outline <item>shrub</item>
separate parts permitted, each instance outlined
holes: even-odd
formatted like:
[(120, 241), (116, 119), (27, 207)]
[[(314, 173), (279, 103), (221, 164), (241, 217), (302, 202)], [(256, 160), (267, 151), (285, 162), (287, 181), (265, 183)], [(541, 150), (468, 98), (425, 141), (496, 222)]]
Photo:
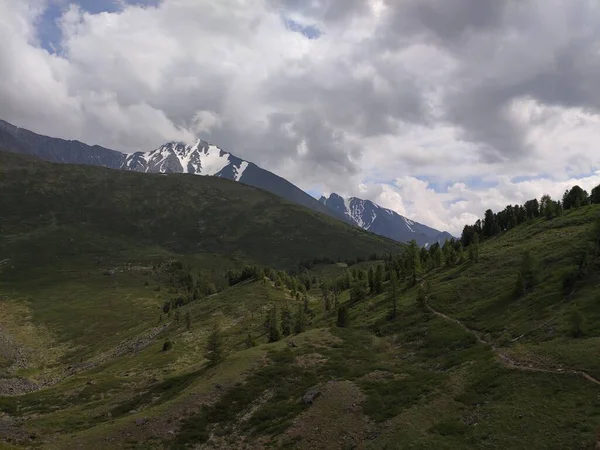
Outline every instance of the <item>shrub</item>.
[(346, 327), (348, 324), (348, 313), (347, 308), (343, 305), (339, 307), (338, 311), (337, 322), (337, 326), (340, 327)]
[(584, 317), (580, 310), (573, 304), (570, 315), (570, 324), (571, 328), (570, 332), (572, 337), (579, 338), (585, 335), (584, 329), (585, 323)]

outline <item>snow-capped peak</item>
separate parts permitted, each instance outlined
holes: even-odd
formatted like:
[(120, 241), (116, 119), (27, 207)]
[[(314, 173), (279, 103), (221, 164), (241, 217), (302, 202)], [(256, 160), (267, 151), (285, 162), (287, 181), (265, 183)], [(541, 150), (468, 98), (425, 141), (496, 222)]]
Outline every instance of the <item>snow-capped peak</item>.
[(364, 200), (354, 197), (344, 198), (345, 214), (360, 227), (367, 230), (370, 228), (377, 217), (376, 209), (377, 205), (367, 200)]
[(218, 147), (198, 139), (192, 146), (181, 142), (169, 142), (150, 152), (138, 152), (127, 156), (122, 168), (136, 171), (166, 173), (186, 173), (199, 175), (218, 176), (240, 181), (249, 163), (238, 158), (229, 153), (222, 150)]
[(439, 231), (413, 221), (391, 210), (378, 205), (371, 201), (353, 197), (345, 198), (333, 193), (326, 197), (321, 197), (320, 202), (337, 212), (343, 215), (356, 225), (366, 230), (403, 242), (407, 242), (414, 239), (421, 245), (428, 244), (438, 239)]

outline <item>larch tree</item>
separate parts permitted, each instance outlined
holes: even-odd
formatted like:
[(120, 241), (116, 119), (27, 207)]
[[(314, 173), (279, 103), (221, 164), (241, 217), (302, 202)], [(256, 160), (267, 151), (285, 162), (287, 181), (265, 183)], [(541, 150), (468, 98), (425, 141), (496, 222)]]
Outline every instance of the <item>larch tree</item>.
[(268, 317), (268, 324), (267, 338), (270, 343), (278, 341), (281, 339), (281, 334), (278, 326), (277, 313), (277, 308), (273, 307), (269, 312)]
[(219, 325), (215, 324), (212, 329), (208, 337), (205, 356), (209, 361), (209, 366), (214, 366), (220, 363), (224, 358), (223, 337)]
[(471, 260), (471, 261), (475, 263), (479, 261), (479, 239), (478, 234), (474, 234), (471, 244), (469, 246), (469, 256)]
[(294, 332), (297, 334), (304, 332), (306, 330), (307, 322), (305, 311), (302, 305), (300, 303), (298, 306), (298, 310), (296, 314), (294, 328)]
[(348, 317), (348, 311), (345, 305), (341, 305), (338, 309), (337, 324), (338, 327), (347, 327), (348, 325), (349, 318)]
[(371, 266), (368, 271), (368, 278), (369, 292), (370, 292), (372, 296), (375, 292), (375, 273), (373, 269), (373, 266)]
[(416, 285), (419, 276), (422, 270), (418, 246), (415, 240), (412, 240), (409, 244), (407, 251), (407, 257), (406, 261), (407, 265), (408, 273), (411, 278), (411, 284), (412, 286)]
[(393, 319), (397, 317), (397, 300), (398, 294), (397, 279), (396, 274), (394, 270), (392, 270), (390, 277), (389, 298), (391, 305), (390, 317)]
[(591, 194), (591, 198), (590, 196), (591, 203), (596, 204), (600, 204), (600, 185), (599, 185), (592, 189)]
[(375, 291), (376, 294), (380, 294), (382, 293), (384, 289), (383, 284), (383, 277), (384, 279), (383, 269), (382, 265), (378, 264), (376, 269), (375, 272), (375, 279), (374, 283)]
[(293, 321), (293, 315), (289, 308), (285, 306), (281, 314), (281, 332), (283, 336), (287, 336), (291, 335), (292, 331)]

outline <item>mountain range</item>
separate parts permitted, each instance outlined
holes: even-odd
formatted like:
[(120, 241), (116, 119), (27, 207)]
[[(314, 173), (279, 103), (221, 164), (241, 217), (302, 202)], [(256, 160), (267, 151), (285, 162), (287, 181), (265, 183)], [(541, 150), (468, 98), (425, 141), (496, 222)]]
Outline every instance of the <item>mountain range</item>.
[[(321, 448), (522, 449), (597, 449), (600, 383), (600, 253), (598, 249), (600, 204), (564, 210), (561, 216), (532, 218), (471, 247), (459, 258), (456, 244), (430, 258), (429, 252), (405, 254), (402, 244), (297, 205), (263, 190), (215, 176), (166, 175), (42, 161), (34, 156), (0, 152), (0, 449), (237, 449), (284, 448), (301, 450)], [(349, 198), (343, 213), (370, 230), (388, 213)], [(419, 282), (409, 275), (420, 260)]]
[(154, 150), (147, 152), (137, 152), (128, 154), (96, 145), (92, 146), (76, 141), (44, 136), (0, 120), (0, 146), (5, 150), (18, 153), (33, 155), (41, 159), (53, 162), (101, 166), (114, 169), (152, 173), (182, 173), (220, 177), (249, 185), (275, 194), (289, 201), (327, 215), (377, 234), (402, 242), (407, 242), (413, 239), (420, 245), (426, 246), (434, 242), (443, 242), (451, 237), (450, 233), (443, 232), (412, 221), (391, 210), (382, 207), (370, 201), (356, 198), (344, 199), (335, 193), (319, 201), (285, 179), (250, 162), (246, 161), (203, 140), (199, 140), (192, 145), (179, 142), (169, 142)]
[(420, 245), (427, 247), (437, 242), (442, 244), (453, 236), (448, 233), (440, 231), (413, 221), (389, 209), (385, 208), (370, 201), (354, 197), (344, 198), (333, 192), (329, 197), (321, 196), (320, 202), (336, 212), (337, 214), (342, 215), (353, 224), (371, 232), (402, 242), (414, 240)]

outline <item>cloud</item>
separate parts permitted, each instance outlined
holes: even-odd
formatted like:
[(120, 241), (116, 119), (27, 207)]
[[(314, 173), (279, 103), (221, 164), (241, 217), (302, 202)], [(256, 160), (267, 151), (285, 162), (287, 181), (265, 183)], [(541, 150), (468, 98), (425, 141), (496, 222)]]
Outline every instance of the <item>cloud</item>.
[[(285, 177), (303, 188), (367, 197), (424, 223), (456, 232), (490, 206), (498, 208), (576, 182), (591, 184), (600, 165), (600, 91), (595, 87), (600, 73), (600, 5), (588, 0), (453, 0), (347, 0), (259, 0), (255, 2), (191, 0), (96, 2), (85, 1), (27, 0), (0, 2), (0, 117), (38, 132), (128, 151), (152, 149), (169, 140), (193, 140), (197, 135)], [(50, 19), (58, 31), (57, 52), (43, 41)]]
[(215, 113), (211, 111), (202, 110), (195, 113), (193, 120), (193, 129), (199, 134), (208, 134), (212, 130), (216, 128), (220, 128), (222, 125), (222, 121), (220, 117)]

